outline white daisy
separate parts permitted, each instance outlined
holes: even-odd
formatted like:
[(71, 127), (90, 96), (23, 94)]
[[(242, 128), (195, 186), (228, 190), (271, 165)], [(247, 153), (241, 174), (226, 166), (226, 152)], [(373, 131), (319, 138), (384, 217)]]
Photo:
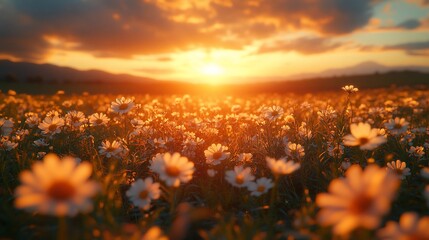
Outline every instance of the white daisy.
[(300, 164), (293, 161), (289, 161), (285, 158), (282, 158), (278, 160), (273, 158), (267, 157), (266, 158), (267, 166), (272, 172), (275, 176), (281, 175), (285, 175), (293, 173), (295, 171), (300, 168)]
[(228, 149), (229, 148), (220, 144), (212, 144), (208, 149), (204, 151), (204, 152), (206, 159), (206, 163), (213, 165), (217, 165), (221, 163), (221, 161), (225, 160), (225, 159), (229, 158), (230, 154), (229, 152), (226, 152)]
[(187, 157), (181, 156), (180, 153), (174, 153), (172, 154), (168, 153), (163, 154), (158, 154), (154, 157), (150, 166), (151, 170), (159, 174), (161, 180), (165, 182), (167, 186), (171, 186), (178, 187), (181, 183), (185, 183), (189, 182), (192, 178), (193, 173), (195, 169), (194, 167), (194, 163), (189, 161)]
[(273, 184), (272, 180), (264, 177), (257, 179), (256, 182), (250, 182), (247, 186), (249, 191), (251, 191), (251, 195), (254, 196), (261, 196), (261, 195), (266, 193), (272, 188), (274, 184)]
[(382, 144), (386, 142), (386, 138), (382, 136), (378, 136), (379, 129), (371, 129), (370, 123), (362, 123), (356, 124), (351, 124), (350, 127), (351, 133), (343, 138), (344, 145), (351, 146), (360, 146), (360, 150), (372, 150)]
[(247, 185), (247, 184), (255, 179), (251, 172), (251, 168), (249, 167), (244, 168), (243, 166), (236, 166), (235, 165), (234, 170), (229, 170), (225, 172), (225, 179), (232, 185), (239, 188), (248, 186)]
[(150, 177), (149, 177), (144, 180), (140, 179), (138, 179), (132, 184), (130, 188), (126, 193), (127, 196), (135, 206), (137, 206), (145, 210), (149, 210), (151, 201), (159, 198), (161, 193), (160, 187), (160, 183), (154, 183), (152, 178)]
[(49, 154), (44, 157), (43, 162), (36, 162), (32, 167), (32, 171), (27, 170), (20, 173), (20, 177), (21, 185), (16, 188), (15, 193), (16, 198), (15, 203), (15, 207), (32, 212), (38, 212), (43, 214), (59, 216), (74, 216), (79, 212), (87, 212), (91, 210), (93, 206), (90, 198), (94, 196), (100, 188), (96, 182), (88, 180), (92, 172), (92, 166), (87, 161), (80, 164), (76, 162), (75, 158), (67, 157), (61, 160), (54, 154)]

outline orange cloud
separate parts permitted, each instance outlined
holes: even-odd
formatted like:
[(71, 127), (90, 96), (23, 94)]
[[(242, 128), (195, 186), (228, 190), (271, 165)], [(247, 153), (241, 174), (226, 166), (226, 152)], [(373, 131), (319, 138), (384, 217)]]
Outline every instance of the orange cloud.
[[(162, 0), (129, 0), (125, 1), (105, 0), (82, 1), (78, 0), (51, 0), (37, 1), (17, 0), (4, 0), (0, 12), (0, 54), (5, 54), (26, 60), (43, 59), (53, 47), (62, 47), (73, 50), (86, 52), (99, 57), (107, 57), (130, 58), (136, 55), (167, 53), (199, 48), (241, 49), (252, 44), (257, 40), (266, 40), (275, 35), (296, 29), (317, 32), (322, 35), (336, 35), (347, 34), (367, 25), (372, 16), (373, 0), (346, 1), (342, 0), (254, 0), (250, 1), (236, 0), (176, 0), (172, 1)], [(52, 39), (45, 36), (54, 36), (62, 42), (74, 44), (52, 44)]]

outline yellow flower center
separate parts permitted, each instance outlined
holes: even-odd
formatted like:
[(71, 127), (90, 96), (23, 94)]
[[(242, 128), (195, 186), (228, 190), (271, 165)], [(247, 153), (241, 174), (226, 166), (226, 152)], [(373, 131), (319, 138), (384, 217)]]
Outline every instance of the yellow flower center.
[(174, 166), (167, 166), (165, 170), (166, 174), (171, 177), (178, 177), (180, 174), (180, 169), (178, 167)]
[(260, 192), (264, 192), (266, 188), (265, 187), (264, 185), (260, 185), (257, 187), (257, 191)]
[(76, 189), (69, 181), (65, 180), (59, 180), (57, 181), (56, 181), (49, 187), (47, 191), (47, 195), (51, 198), (57, 201), (65, 201), (73, 197), (76, 193)]
[(403, 170), (399, 168), (396, 168), (395, 171), (397, 175), (401, 176), (403, 174)]
[(241, 175), (237, 175), (235, 180), (237, 184), (241, 185), (242, 184), (244, 183), (244, 177), (240, 174)]
[(98, 124), (98, 125), (103, 123), (103, 120), (102, 119), (98, 119), (94, 122), (97, 124)]
[(222, 156), (222, 152), (218, 151), (218, 152), (213, 153), (213, 159), (216, 160), (221, 158)]
[(369, 141), (370, 140), (366, 137), (363, 137), (359, 139), (359, 145), (364, 145), (368, 143)]
[(57, 125), (55, 124), (53, 124), (49, 126), (48, 129), (51, 133), (52, 132), (56, 130), (57, 129)]
[(117, 149), (113, 147), (108, 147), (108, 149), (107, 147), (105, 151), (108, 152), (113, 152)]
[(124, 103), (123, 102), (120, 106), (119, 104), (119, 110), (126, 110), (128, 108), (128, 104)]
[(398, 123), (394, 125), (394, 129), (401, 129), (402, 127), (402, 125)]
[(360, 214), (366, 212), (372, 206), (373, 200), (371, 197), (365, 194), (360, 194), (353, 199), (350, 205), (350, 212), (354, 214)]
[(80, 118), (78, 117), (72, 117), (71, 120), (73, 122), (80, 122)]
[(140, 192), (139, 197), (144, 200), (148, 198), (149, 194), (150, 193), (146, 190), (142, 190), (144, 191)]
[(279, 115), (279, 112), (275, 110), (273, 112), (272, 110), (271, 116), (275, 117)]

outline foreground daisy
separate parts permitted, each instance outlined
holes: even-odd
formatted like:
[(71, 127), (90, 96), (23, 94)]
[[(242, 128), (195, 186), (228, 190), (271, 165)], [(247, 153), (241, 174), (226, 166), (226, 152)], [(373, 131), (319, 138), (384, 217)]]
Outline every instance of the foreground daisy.
[(348, 135), (343, 138), (344, 145), (351, 146), (360, 146), (360, 150), (372, 150), (382, 144), (386, 142), (386, 138), (382, 136), (378, 136), (379, 129), (371, 128), (370, 124), (366, 123), (360, 123), (358, 124), (351, 124), (350, 127), (351, 134)]
[(79, 212), (87, 212), (92, 210), (93, 206), (90, 199), (98, 192), (99, 188), (96, 182), (89, 180), (92, 171), (92, 167), (89, 163), (85, 162), (78, 164), (75, 158), (67, 157), (61, 160), (54, 154), (49, 154), (44, 157), (43, 162), (36, 162), (32, 167), (32, 171), (27, 170), (22, 172), (20, 176), (21, 185), (16, 188), (15, 193), (16, 198), (15, 203), (15, 207), (32, 212), (38, 212), (42, 214), (61, 216), (74, 216)]
[(148, 176), (145, 180), (139, 179), (134, 182), (126, 193), (127, 196), (135, 206), (137, 206), (147, 211), (150, 207), (151, 200), (154, 200), (159, 198), (161, 193), (160, 188), (160, 184), (158, 183), (154, 183), (152, 178)]
[(285, 159), (287, 158), (282, 158), (278, 160), (274, 159), (275, 158), (266, 157), (266, 159), (267, 165), (275, 176), (282, 175), (290, 174), (300, 168), (300, 164), (293, 161), (289, 161)]
[(248, 185), (248, 190), (250, 191), (252, 196), (261, 196), (261, 195), (266, 193), (273, 187), (273, 183), (272, 180), (264, 177), (257, 179), (256, 182), (250, 182)]
[(164, 154), (157, 154), (152, 161), (151, 166), (150, 165), (151, 170), (159, 174), (161, 180), (165, 182), (167, 186), (171, 186), (178, 187), (182, 183), (187, 183), (192, 179), (192, 175), (195, 169), (194, 167), (194, 163), (189, 161), (187, 157), (182, 156), (178, 153), (170, 154), (169, 152)]
[(217, 165), (221, 163), (221, 161), (225, 160), (225, 159), (229, 158), (230, 154), (229, 152), (226, 152), (228, 149), (229, 148), (220, 144), (212, 144), (208, 149), (204, 151), (204, 152), (206, 159), (206, 163), (214, 165)]
[(370, 165), (363, 171), (359, 165), (353, 165), (347, 170), (345, 178), (339, 178), (332, 181), (328, 188), (329, 193), (319, 193), (316, 198), (316, 203), (321, 209), (318, 214), (317, 219), (320, 224), (325, 226), (332, 225), (334, 234), (340, 235), (344, 235), (359, 227), (370, 229), (378, 227), (382, 216), (388, 212), (390, 208), (390, 203), (396, 192), (399, 185), (399, 181), (397, 177), (384, 169), (374, 165)]
[(395, 174), (401, 179), (405, 179), (406, 177), (406, 176), (410, 175), (410, 169), (406, 167), (406, 163), (399, 160), (396, 160), (396, 162), (394, 161), (387, 163), (387, 170)]
[(419, 219), (418, 215), (413, 212), (407, 212), (402, 214), (399, 221), (399, 225), (397, 222), (389, 221), (386, 225), (386, 227), (378, 231), (377, 234), (380, 239), (393, 240), (403, 240), (410, 239), (410, 240), (414, 239), (418, 240), (419, 239), (429, 239), (429, 217), (427, 216)]
[(232, 185), (239, 188), (244, 187), (246, 187), (248, 183), (249, 183), (255, 179), (251, 172), (251, 168), (249, 167), (243, 168), (243, 166), (236, 166), (235, 165), (234, 170), (230, 170), (225, 172), (225, 179)]

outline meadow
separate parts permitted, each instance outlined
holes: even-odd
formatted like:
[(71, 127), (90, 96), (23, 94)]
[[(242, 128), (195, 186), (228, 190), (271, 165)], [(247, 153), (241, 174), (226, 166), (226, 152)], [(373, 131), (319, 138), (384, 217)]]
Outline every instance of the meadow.
[(17, 94), (13, 91), (0, 93), (0, 126), (2, 138), (0, 148), (0, 239), (284, 239), (429, 239), (429, 89), (400, 88), (361, 90), (353, 86), (345, 86), (337, 91), (302, 94), (258, 94), (245, 96), (155, 95), (69, 94), (63, 91), (48, 95)]

